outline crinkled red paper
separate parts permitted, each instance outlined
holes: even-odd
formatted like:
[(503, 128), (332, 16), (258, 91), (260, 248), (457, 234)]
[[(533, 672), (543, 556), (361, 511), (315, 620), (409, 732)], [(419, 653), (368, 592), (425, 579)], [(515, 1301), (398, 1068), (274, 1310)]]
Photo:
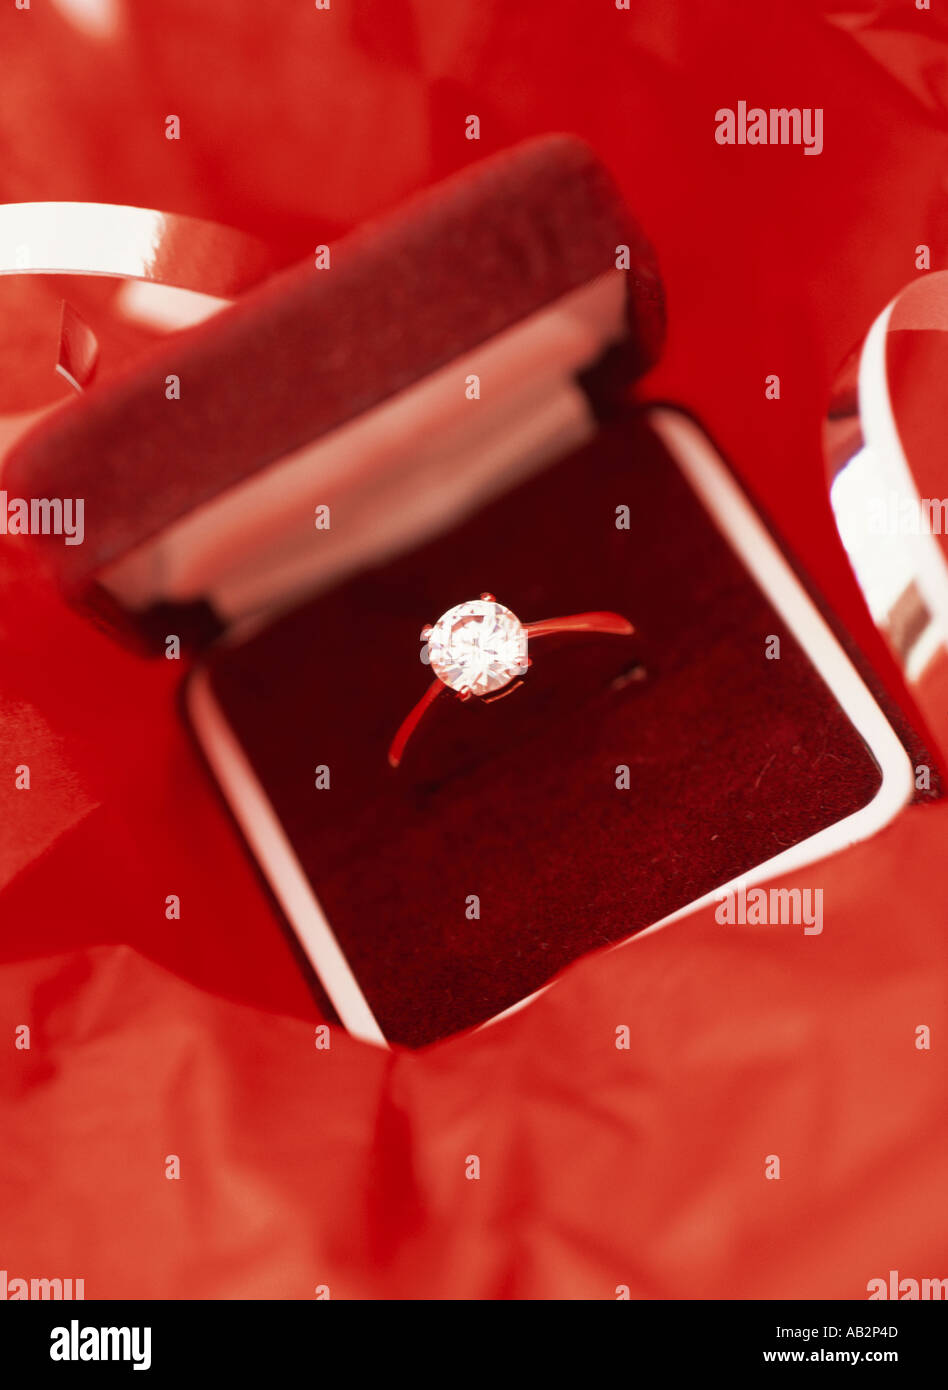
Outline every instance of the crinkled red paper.
[[(882, 836), (809, 872), (825, 888), (825, 932), (805, 938), (799, 928), (720, 927), (710, 912), (572, 967), (537, 1004), (496, 1026), (417, 1055), (381, 1053), (335, 1032), (329, 1053), (314, 1047), (314, 1006), (255, 874), (182, 725), (175, 698), (181, 670), (126, 654), (6, 568), (0, 603), (0, 1265), (12, 1274), (84, 1277), (87, 1297), (309, 1297), (322, 1284), (336, 1297), (613, 1298), (620, 1284), (639, 1297), (863, 1297), (871, 1277), (946, 1275), (948, 936), (945, 924), (947, 807), (914, 807)], [(882, 660), (833, 528), (824, 486), (819, 427), (835, 367), (892, 295), (913, 277), (919, 242), (945, 267), (945, 20), (910, 6), (670, 1), (621, 11), (586, 1), (396, 0), (321, 11), (305, 4), (176, 0), (83, 8), (120, 17), (115, 35), (76, 27), (77, 1), (50, 3), (0, 16), (2, 200), (81, 199), (141, 204), (217, 219), (256, 233), (289, 260), (475, 157), (552, 128), (582, 134), (610, 165), (658, 249), (668, 290), (671, 340), (645, 392), (674, 397), (701, 415), (871, 658)], [(53, 397), (59, 296), (9, 281), (0, 294), (0, 409), (26, 411)], [(714, 112), (738, 102), (825, 108), (825, 152), (716, 146)], [(480, 147), (462, 139), (467, 114), (481, 116)], [(779, 372), (781, 403), (764, 400), (762, 381)], [(163, 139), (166, 114), (181, 116), (181, 142)], [(32, 790), (14, 789), (14, 767), (32, 767)], [(781, 1156), (780, 1182), (763, 1179), (768, 1154)], [(167, 893), (183, 902), (180, 922), (164, 919)], [(180, 1156), (181, 1181), (165, 1180), (166, 1155)], [(30, 1051), (12, 1047), (19, 1024), (32, 1028)], [(931, 1026), (931, 1050), (915, 1048), (918, 1025)], [(470, 1154), (480, 1156), (480, 1181), (464, 1177)], [(630, 1027), (629, 1050), (614, 1047), (619, 1025)], [(95, 319), (79, 285), (76, 310)]]

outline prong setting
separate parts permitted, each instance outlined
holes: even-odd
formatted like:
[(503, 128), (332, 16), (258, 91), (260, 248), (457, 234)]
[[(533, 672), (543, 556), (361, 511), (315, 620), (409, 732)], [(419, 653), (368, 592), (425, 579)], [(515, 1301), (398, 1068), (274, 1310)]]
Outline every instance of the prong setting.
[(482, 598), (454, 606), (440, 617), (426, 639), (430, 667), (451, 689), (469, 699), (471, 695), (481, 697), (499, 691), (524, 672), (527, 658), (527, 632), (514, 613), (491, 597)]

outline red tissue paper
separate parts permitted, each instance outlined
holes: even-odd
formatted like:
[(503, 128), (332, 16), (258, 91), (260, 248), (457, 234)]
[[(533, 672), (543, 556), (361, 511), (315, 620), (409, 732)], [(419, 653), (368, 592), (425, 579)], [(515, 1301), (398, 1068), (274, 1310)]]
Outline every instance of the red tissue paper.
[[(0, 1264), (11, 1275), (84, 1278), (86, 1298), (312, 1298), (321, 1286), (339, 1298), (866, 1298), (869, 1282), (895, 1268), (912, 1277), (945, 1276), (948, 1158), (944, 805), (913, 806), (876, 838), (807, 871), (824, 888), (825, 930), (718, 924), (713, 909), (567, 967), (551, 990), (515, 1016), (416, 1053), (370, 1048), (333, 1027), (331, 1049), (316, 1047), (320, 1016), (255, 871), (180, 720), (176, 663), (150, 663), (116, 645), (0, 554)], [(224, 26), (217, 6), (188, 3), (78, 5), (61, 1), (0, 15), (7, 82), (0, 117), (2, 200), (72, 199), (137, 204), (210, 218), (256, 235), (286, 264), (479, 157), (551, 129), (582, 135), (608, 165), (659, 253), (669, 304), (669, 344), (643, 393), (678, 400), (701, 416), (871, 662), (884, 658), (832, 525), (820, 452), (820, 426), (837, 364), (912, 274), (920, 242), (944, 268), (944, 22), (909, 7), (725, 0), (630, 8), (563, 1), (391, 0), (329, 11), (233, 0)], [(0, 292), (0, 448), (42, 407), (72, 390), (53, 371), (63, 288), (9, 281)], [(823, 153), (717, 145), (714, 112), (739, 103), (825, 108)], [(113, 289), (75, 282), (67, 298), (88, 322)], [(103, 334), (99, 381), (128, 344)], [(479, 146), (463, 139), (469, 112), (481, 119)], [(762, 382), (779, 372), (781, 403), (766, 400)], [(163, 139), (167, 114), (180, 116), (183, 139)], [(181, 897), (181, 920), (164, 917), (166, 894)], [(15, 768), (31, 766), (31, 791), (17, 790)], [(763, 1179), (769, 1156), (780, 1155), (780, 1182)], [(167, 1156), (179, 1158), (181, 1181), (165, 1181)], [(931, 1028), (931, 1049), (916, 1047), (918, 1027)]]

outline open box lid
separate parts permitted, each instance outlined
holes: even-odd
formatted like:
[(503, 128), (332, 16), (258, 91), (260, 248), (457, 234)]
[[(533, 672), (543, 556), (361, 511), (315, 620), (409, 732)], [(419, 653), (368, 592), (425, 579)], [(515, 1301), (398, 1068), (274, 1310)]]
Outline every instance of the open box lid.
[(2, 475), (8, 497), (82, 500), (82, 544), (66, 544), (61, 533), (22, 538), (69, 600), (130, 638), (167, 633), (170, 604), (187, 634), (187, 615), (232, 623), (285, 604), (350, 565), (389, 554), (402, 535), (422, 533), (511, 476), (580, 441), (591, 425), (590, 398), (577, 382), (598, 365), (602, 391), (631, 382), (656, 360), (664, 331), (663, 295), (653, 252), (624, 209), (610, 177), (584, 143), (552, 135), (484, 161), (265, 283), (208, 321), (168, 339), (144, 361), (52, 413), (13, 446)]

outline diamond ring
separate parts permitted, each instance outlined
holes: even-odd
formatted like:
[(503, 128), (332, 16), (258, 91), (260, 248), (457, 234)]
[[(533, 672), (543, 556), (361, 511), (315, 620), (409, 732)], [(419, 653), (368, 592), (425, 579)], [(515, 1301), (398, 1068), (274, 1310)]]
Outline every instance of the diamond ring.
[(457, 604), (442, 615), (435, 624), (423, 627), (419, 637), (425, 645), (421, 653), (437, 677), (401, 724), (388, 751), (388, 762), (394, 768), (399, 766), (409, 739), (429, 707), (443, 690), (452, 690), (462, 702), (478, 696), (488, 704), (518, 689), (532, 661), (527, 654), (528, 640), (561, 632), (586, 632), (626, 636), (634, 634), (634, 627), (628, 620), (613, 612), (589, 612), (524, 624), (490, 593), (483, 593), (479, 599)]

